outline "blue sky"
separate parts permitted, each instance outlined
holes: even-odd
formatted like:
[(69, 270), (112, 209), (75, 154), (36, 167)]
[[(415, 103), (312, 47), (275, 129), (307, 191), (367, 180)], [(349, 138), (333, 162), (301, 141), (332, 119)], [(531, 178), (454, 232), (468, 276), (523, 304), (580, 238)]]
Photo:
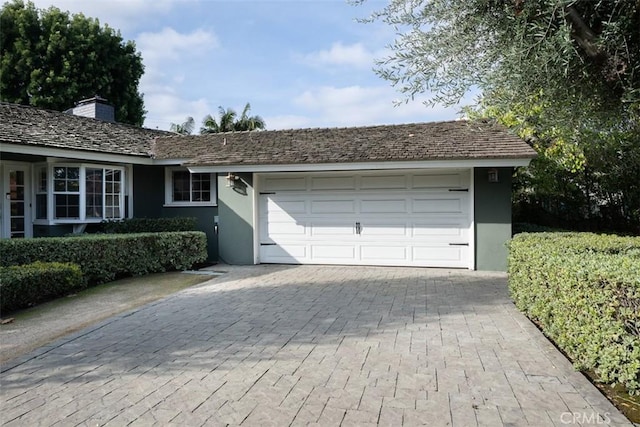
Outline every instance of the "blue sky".
[(384, 57), (387, 45), (393, 40), (393, 28), (381, 23), (363, 24), (355, 20), (367, 16), (372, 10), (382, 8), (386, 2), (371, 0), (363, 6), (353, 6), (342, 0), (291, 1), (135, 0), (34, 0), (37, 8), (53, 6), (99, 19), (101, 23), (120, 30), (124, 40), (134, 40), (145, 64), (145, 74), (140, 83), (147, 111), (145, 127), (168, 129), (171, 123), (182, 123), (188, 115), (194, 117), (198, 128), (205, 114), (218, 115), (218, 106), (241, 111), (248, 101), (251, 105), (251, 113), (262, 116), (269, 129), (358, 126), (448, 120), (457, 118), (460, 106), (430, 108), (421, 103), (427, 97), (396, 106), (405, 97), (374, 73), (375, 59)]

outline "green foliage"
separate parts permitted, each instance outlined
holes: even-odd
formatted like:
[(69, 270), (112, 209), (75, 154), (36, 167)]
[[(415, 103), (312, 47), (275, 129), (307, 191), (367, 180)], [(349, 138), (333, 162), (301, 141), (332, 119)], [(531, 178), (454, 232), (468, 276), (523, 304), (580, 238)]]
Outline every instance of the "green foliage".
[(138, 91), (138, 85), (144, 70), (141, 56), (132, 41), (124, 42), (120, 33), (106, 25), (102, 27), (97, 19), (88, 18), (81, 14), (71, 15), (54, 7), (44, 10), (37, 10), (33, 3), (14, 0), (4, 4), (0, 12), (0, 97), (3, 101), (62, 111), (74, 106), (75, 102), (98, 95), (107, 99), (115, 106), (115, 117), (117, 121), (142, 126), (145, 114), (142, 95)]
[(510, 244), (509, 267), (509, 285), (512, 297), (520, 310), (541, 326), (543, 330), (573, 361), (576, 368), (583, 370), (593, 370), (603, 383), (624, 385), (631, 394), (640, 394), (640, 238), (582, 233), (548, 233), (528, 234), (518, 234)]
[(86, 285), (79, 266), (71, 263), (52, 263), (36, 262), (31, 264), (5, 267), (0, 267), (0, 309), (4, 312), (24, 308), (83, 289)]
[(168, 232), (197, 231), (197, 218), (193, 217), (165, 217), (163, 218), (135, 218), (112, 221), (104, 221), (101, 225), (101, 231), (105, 233), (114, 234), (134, 233), (155, 232)]
[[(595, 114), (606, 117), (623, 110), (637, 117), (640, 112), (640, 6), (637, 1), (617, 0), (562, 2), (554, 0), (534, 0), (505, 2), (480, 0), (394, 0), (370, 17), (371, 21), (380, 20), (394, 27), (397, 39), (390, 47), (391, 54), (379, 62), (378, 73), (410, 97), (425, 92), (432, 93), (431, 103), (455, 104), (474, 87), (479, 87), (494, 105), (510, 106), (530, 97), (539, 97), (546, 108), (553, 108), (564, 117), (571, 116), (591, 119)], [(351, 0), (357, 4), (367, 0)]]
[(203, 261), (207, 259), (206, 236), (203, 232), (188, 231), (190, 232), (171, 232), (103, 235), (89, 235), (81, 237), (69, 237), (22, 239), (0, 239), (0, 266), (7, 266), (28, 264), (36, 261), (53, 262), (72, 262), (79, 265), (89, 284), (97, 284), (111, 281), (118, 277), (133, 275), (141, 275), (154, 272), (161, 272), (173, 269), (181, 270), (189, 268), (195, 263)]
[(261, 130), (265, 129), (266, 125), (263, 119), (259, 115), (250, 116), (249, 113), (251, 106), (247, 102), (239, 119), (237, 113), (231, 108), (224, 109), (223, 107), (219, 106), (219, 122), (213, 116), (208, 115), (203, 118), (203, 125), (200, 130), (200, 134), (216, 133), (236, 131), (246, 131)]

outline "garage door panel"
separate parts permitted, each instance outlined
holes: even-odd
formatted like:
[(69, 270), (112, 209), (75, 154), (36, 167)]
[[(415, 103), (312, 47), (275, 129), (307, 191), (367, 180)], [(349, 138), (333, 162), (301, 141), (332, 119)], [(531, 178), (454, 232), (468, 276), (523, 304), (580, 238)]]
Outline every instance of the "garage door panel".
[(464, 212), (463, 201), (461, 198), (433, 198), (423, 199), (417, 198), (413, 200), (413, 213), (450, 214), (460, 214)]
[(356, 204), (354, 200), (312, 200), (311, 205), (310, 214), (352, 214), (356, 212)]
[(316, 244), (311, 247), (311, 258), (318, 261), (327, 260), (333, 260), (333, 259), (353, 262), (356, 258), (356, 250), (354, 246), (338, 245), (329, 245), (319, 243), (321, 244)]
[(266, 177), (263, 182), (262, 189), (266, 191), (296, 191), (294, 190), (302, 191), (306, 190), (306, 177), (276, 178)]
[(361, 202), (360, 212), (363, 214), (380, 213), (386, 213), (393, 214), (395, 213), (406, 214), (407, 210), (407, 200), (404, 198), (372, 198), (370, 199), (362, 199)]
[(438, 262), (446, 261), (452, 264), (457, 263), (461, 263), (466, 259), (463, 255), (466, 251), (467, 247), (453, 246), (425, 246), (419, 247), (413, 247), (413, 259), (418, 262), (440, 261)]
[(295, 200), (277, 200), (269, 199), (266, 208), (266, 214), (270, 215), (274, 213), (299, 214), (305, 214), (307, 210), (305, 201)]
[(355, 176), (351, 176), (349, 177), (311, 177), (311, 190), (356, 190)]
[(261, 227), (266, 230), (266, 236), (281, 236), (285, 238), (293, 237), (295, 236), (300, 237), (304, 237), (306, 234), (306, 228), (304, 223), (296, 223), (283, 221), (281, 222), (274, 221), (268, 222), (265, 221), (261, 223)]
[(403, 238), (409, 236), (407, 222), (398, 223), (380, 222), (363, 220), (361, 223), (361, 240), (373, 238), (384, 238), (388, 237), (395, 238)]
[(356, 233), (354, 223), (349, 221), (330, 221), (325, 222), (312, 220), (310, 227), (310, 235), (314, 237), (325, 238), (334, 238), (332, 237), (341, 238), (347, 236), (355, 236)]
[(432, 222), (427, 224), (421, 223), (413, 223), (412, 227), (413, 236), (419, 238), (442, 237), (452, 238), (459, 237), (467, 237), (468, 225), (464, 225), (459, 223), (453, 224), (441, 224)]
[(382, 175), (378, 176), (363, 176), (361, 179), (361, 183), (360, 188), (363, 190), (396, 189), (406, 189), (407, 179), (405, 175)]
[(373, 245), (368, 245), (366, 246), (362, 246), (360, 250), (362, 260), (384, 265), (385, 263), (403, 261), (408, 259), (408, 248), (405, 246)]
[(285, 245), (261, 245), (261, 253), (263, 257), (272, 260), (271, 262), (284, 262), (289, 263), (298, 260), (303, 261), (307, 259), (307, 246), (304, 244), (287, 244)]
[(463, 187), (467, 185), (466, 180), (463, 181), (463, 177), (462, 174), (456, 173), (444, 173), (440, 174), (416, 174), (412, 176), (412, 188), (415, 189), (442, 188), (452, 188)]

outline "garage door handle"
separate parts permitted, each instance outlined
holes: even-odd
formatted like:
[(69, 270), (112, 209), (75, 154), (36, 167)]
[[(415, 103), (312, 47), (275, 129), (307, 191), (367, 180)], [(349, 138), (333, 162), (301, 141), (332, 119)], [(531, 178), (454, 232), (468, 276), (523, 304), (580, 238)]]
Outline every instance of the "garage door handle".
[(356, 222), (355, 224), (355, 228), (356, 234), (360, 235), (361, 233), (361, 226), (360, 222)]
[(469, 246), (469, 244), (467, 243), (449, 243), (450, 246)]

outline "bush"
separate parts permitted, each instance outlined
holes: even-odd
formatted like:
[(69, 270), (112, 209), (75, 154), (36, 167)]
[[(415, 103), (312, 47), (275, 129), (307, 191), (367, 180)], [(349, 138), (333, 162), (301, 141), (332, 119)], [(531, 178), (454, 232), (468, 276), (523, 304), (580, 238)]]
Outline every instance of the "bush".
[(0, 239), (0, 266), (22, 265), (37, 261), (54, 262), (72, 262), (79, 265), (89, 284), (103, 283), (120, 277), (172, 270), (186, 269), (197, 263), (207, 259), (206, 236), (203, 232), (186, 232), (142, 233), (133, 234), (87, 235), (80, 237), (68, 237), (21, 239)]
[(31, 264), (7, 267), (0, 267), (0, 308), (3, 312), (17, 310), (83, 289), (86, 285), (79, 266), (71, 263), (50, 263), (36, 262)]
[(539, 325), (543, 330), (573, 361), (578, 370), (593, 370), (602, 382), (610, 384), (622, 383), (631, 394), (640, 394), (640, 237), (625, 237), (584, 233), (550, 233), (528, 234), (517, 235), (510, 243), (509, 268), (509, 284), (512, 297), (518, 308)]
[(134, 218), (115, 221), (105, 221), (100, 224), (101, 231), (105, 233), (112, 234), (139, 233), (150, 232), (168, 232), (193, 231), (197, 231), (197, 219), (194, 217), (175, 217), (173, 218)]

